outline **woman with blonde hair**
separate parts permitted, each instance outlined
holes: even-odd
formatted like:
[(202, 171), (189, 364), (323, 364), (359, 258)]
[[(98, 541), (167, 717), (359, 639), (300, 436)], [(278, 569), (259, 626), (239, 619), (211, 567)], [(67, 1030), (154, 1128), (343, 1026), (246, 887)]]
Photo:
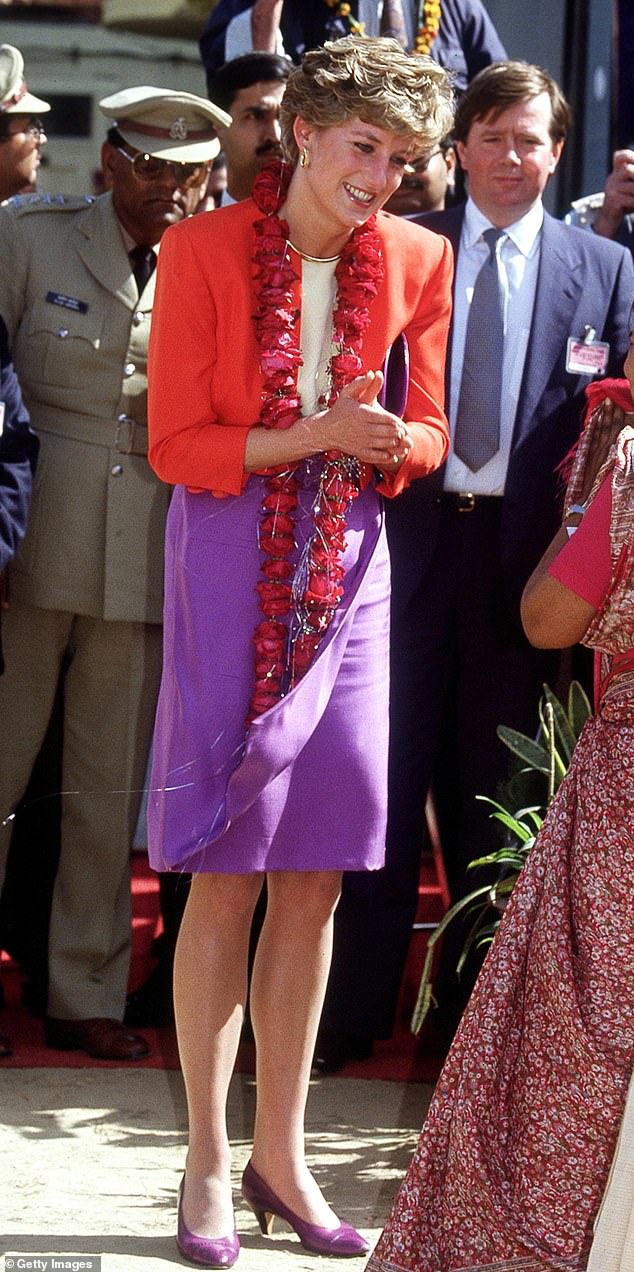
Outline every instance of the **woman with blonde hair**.
[[(168, 231), (161, 246), (150, 355), (150, 460), (159, 475), (175, 486), (167, 533), (165, 667), (158, 712), (149, 814), (152, 863), (160, 870), (190, 870), (194, 876), (175, 957), (175, 1012), (188, 1104), (190, 1139), (179, 1205), (178, 1244), (184, 1255), (209, 1267), (232, 1266), (240, 1252), (232, 1208), (226, 1101), (245, 1009), (249, 934), (253, 912), (266, 877), (267, 908), (251, 979), (250, 1010), (256, 1045), (257, 1104), (252, 1157), (243, 1175), (242, 1192), (264, 1231), (275, 1214), (287, 1220), (310, 1251), (346, 1256), (364, 1253), (366, 1240), (330, 1210), (304, 1160), (304, 1118), (313, 1050), (331, 957), (332, 923), (343, 871), (381, 868), (386, 817), (389, 573), (381, 503), (442, 463), (449, 443), (442, 406), (445, 347), (450, 307), (451, 258), (447, 242), (380, 211), (413, 159), (432, 151), (451, 125), (451, 88), (446, 74), (428, 59), (408, 57), (394, 41), (350, 37), (311, 52), (290, 78), (281, 107), (286, 161), (260, 173), (250, 199)], [(384, 360), (404, 334), (409, 352), (409, 381), (401, 401), (380, 405)]]

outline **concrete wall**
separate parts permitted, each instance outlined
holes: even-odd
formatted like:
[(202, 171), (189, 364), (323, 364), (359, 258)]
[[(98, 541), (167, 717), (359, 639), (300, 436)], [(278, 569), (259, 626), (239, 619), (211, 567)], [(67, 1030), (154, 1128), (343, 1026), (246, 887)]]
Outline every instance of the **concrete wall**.
[(91, 173), (99, 164), (99, 150), (106, 131), (106, 122), (97, 105), (101, 98), (122, 88), (143, 84), (184, 90), (206, 96), (205, 81), (195, 41), (128, 34), (85, 23), (28, 21), (13, 21), (2, 18), (1, 39), (20, 48), (24, 56), (27, 81), (33, 91), (47, 100), (59, 96), (78, 99), (77, 117), (84, 115), (88, 97), (88, 130), (85, 136), (56, 135), (53, 129), (43, 153), (46, 161), (41, 171), (40, 187), (50, 192), (83, 193), (91, 190)]

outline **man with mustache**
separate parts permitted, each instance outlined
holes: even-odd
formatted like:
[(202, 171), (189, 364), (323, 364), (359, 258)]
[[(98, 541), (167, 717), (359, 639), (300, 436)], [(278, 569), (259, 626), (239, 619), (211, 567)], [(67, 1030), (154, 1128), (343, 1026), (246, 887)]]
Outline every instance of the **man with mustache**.
[(0, 766), (0, 879), (9, 844), (12, 812), (20, 803), (46, 731), (59, 685), (63, 687), (63, 789), (60, 860), (53, 895), (49, 936), (49, 983), (45, 1036), (50, 1048), (82, 1051), (101, 1059), (134, 1060), (148, 1053), (147, 1041), (123, 1026), (131, 938), (129, 857), (150, 741), (161, 660), (163, 523), (170, 492), (151, 474), (146, 458), (147, 347), (154, 294), (154, 265), (164, 231), (193, 213), (206, 187), (211, 163), (220, 148), (214, 128), (230, 119), (203, 98), (181, 91), (144, 86), (122, 90), (99, 102), (109, 128), (101, 153), (108, 192), (96, 199), (46, 195), (18, 198), (0, 210), (0, 286), (2, 313), (27, 406), (40, 439), (40, 460), (27, 533), (10, 571), (10, 605), (2, 617), (6, 670), (0, 681), (0, 732), (11, 741)]
[(232, 122), (229, 126), (217, 125), (217, 132), (227, 164), (227, 188), (222, 197), (222, 204), (238, 201), (248, 197), (257, 174), (272, 158), (281, 154), (280, 143), (279, 109), (292, 64), (288, 59), (274, 53), (252, 52), (227, 62), (216, 71), (210, 71), (207, 77), (208, 96), (214, 104), (230, 114)]

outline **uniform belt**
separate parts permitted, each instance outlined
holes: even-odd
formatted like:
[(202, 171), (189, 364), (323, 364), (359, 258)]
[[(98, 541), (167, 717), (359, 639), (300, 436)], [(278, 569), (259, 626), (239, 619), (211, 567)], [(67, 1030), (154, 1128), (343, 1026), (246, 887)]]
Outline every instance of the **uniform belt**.
[(486, 506), (491, 507), (496, 505), (501, 506), (503, 496), (496, 496), (476, 494), (468, 492), (444, 492), (438, 498), (438, 502), (443, 506), (451, 507), (461, 513), (471, 513)]
[(114, 450), (119, 453), (146, 456), (148, 447), (148, 431), (146, 426), (137, 423), (127, 415), (122, 414), (113, 422), (112, 418), (101, 419), (75, 412), (52, 411), (42, 407), (41, 415), (45, 418), (40, 418), (40, 411), (35, 411), (33, 420), (36, 431), (45, 434), (50, 434)]

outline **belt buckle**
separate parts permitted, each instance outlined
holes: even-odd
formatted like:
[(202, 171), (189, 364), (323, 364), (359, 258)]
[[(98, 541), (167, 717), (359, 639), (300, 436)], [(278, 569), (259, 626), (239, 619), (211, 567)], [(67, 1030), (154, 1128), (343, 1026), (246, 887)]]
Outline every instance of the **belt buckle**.
[(475, 511), (476, 501), (476, 495), (471, 492), (460, 492), (457, 497), (458, 501), (458, 511), (461, 513), (469, 513)]
[(131, 454), (133, 450), (136, 424), (134, 420), (127, 416), (120, 416), (116, 422), (114, 438), (114, 447), (118, 453), (127, 454)]

